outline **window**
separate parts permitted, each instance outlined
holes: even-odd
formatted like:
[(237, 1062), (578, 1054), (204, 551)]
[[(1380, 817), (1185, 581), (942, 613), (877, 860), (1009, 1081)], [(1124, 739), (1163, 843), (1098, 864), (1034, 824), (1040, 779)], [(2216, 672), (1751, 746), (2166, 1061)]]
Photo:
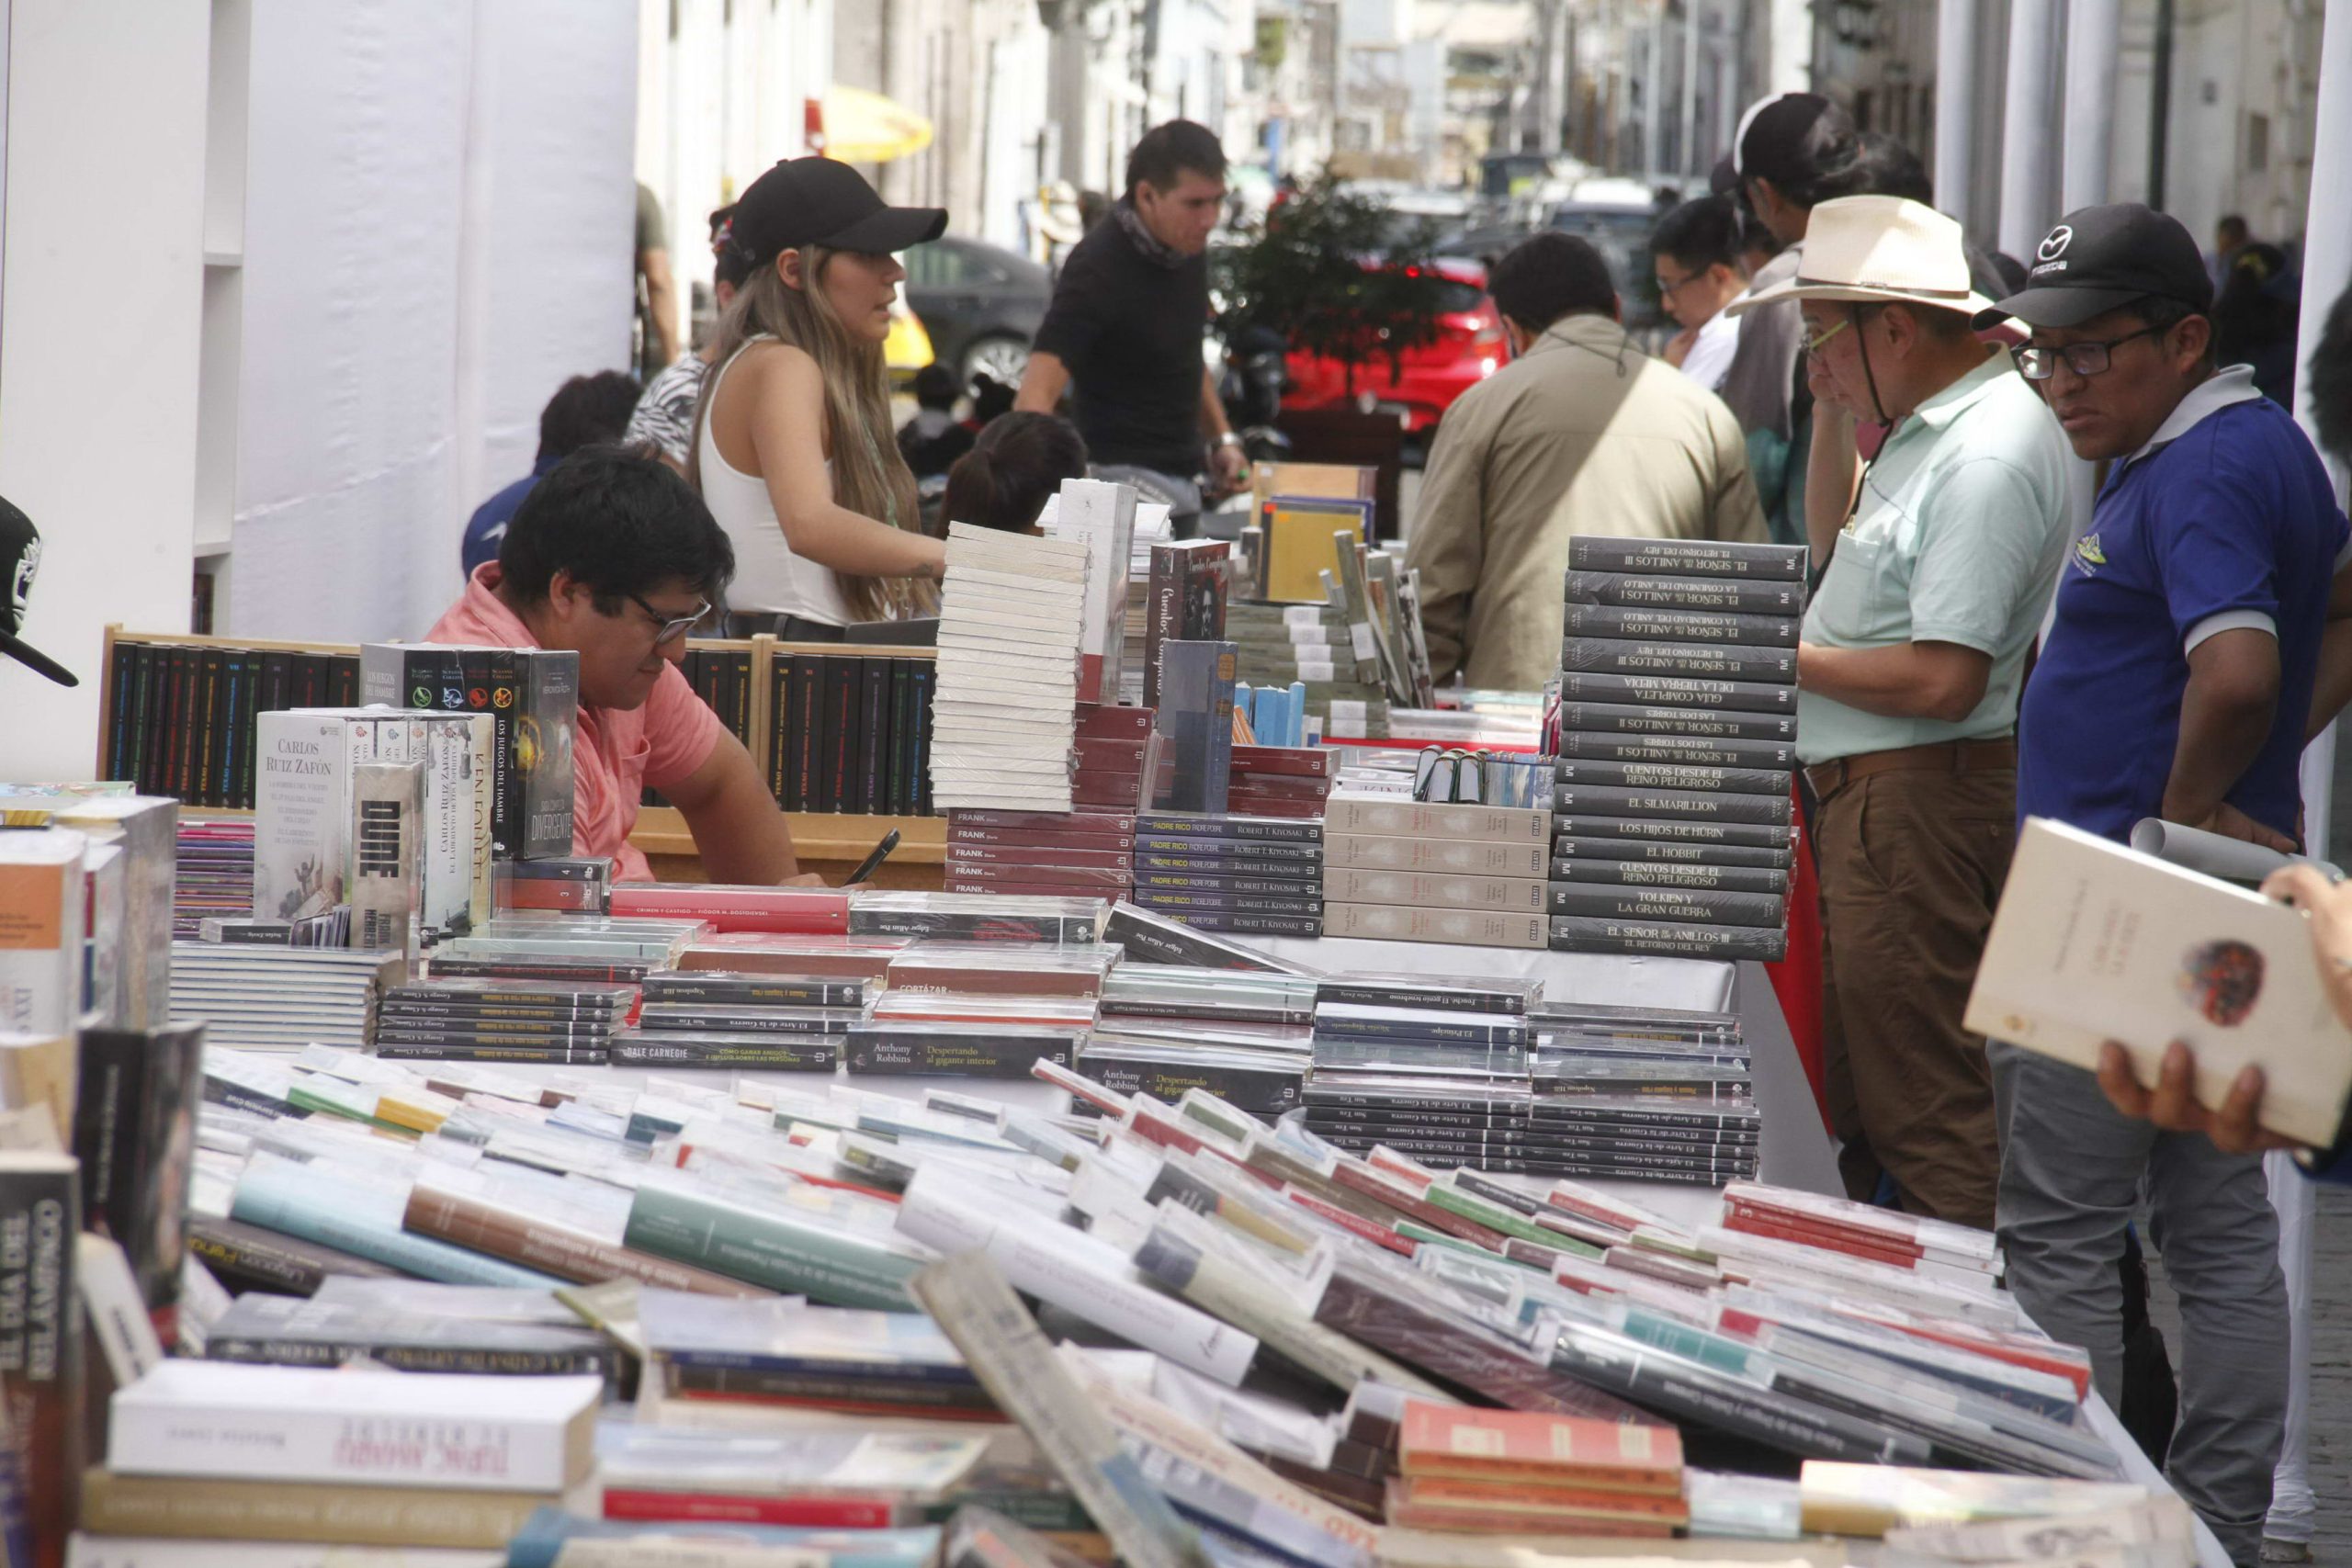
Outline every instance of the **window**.
[(2261, 173), (2267, 169), (2270, 133), (2270, 118), (2261, 114), (2248, 114), (2246, 127), (2246, 150), (2245, 164), (2249, 172)]
[(983, 253), (952, 241), (942, 241), (911, 248), (902, 255), (911, 287), (929, 289), (968, 289), (998, 286), (1007, 281), (1005, 273)]

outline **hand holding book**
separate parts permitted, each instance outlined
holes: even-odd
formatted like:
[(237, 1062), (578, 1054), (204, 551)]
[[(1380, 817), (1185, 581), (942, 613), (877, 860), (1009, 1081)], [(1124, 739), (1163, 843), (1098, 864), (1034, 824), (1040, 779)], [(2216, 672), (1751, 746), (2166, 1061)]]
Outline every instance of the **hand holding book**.
[[(2224, 1153), (2242, 1154), (2309, 1147), (2305, 1143), (2266, 1130), (2260, 1123), (2266, 1080), (2260, 1066), (2249, 1064), (2235, 1077), (2221, 1104), (2209, 1110), (2195, 1099), (2196, 1061), (2190, 1047), (2177, 1042), (2167, 1047), (2154, 1089), (2143, 1088), (2134, 1075), (2128, 1052), (2120, 1043), (2109, 1042), (2102, 1047), (2098, 1070), (2100, 1085), (2119, 1111), (2168, 1131), (2205, 1133)], [(2295, 908), (2309, 922), (2314, 953), (2335, 1015), (2346, 1029), (2352, 1029), (2352, 883), (2337, 883), (2307, 863), (2281, 867), (2263, 883), (2262, 894)]]

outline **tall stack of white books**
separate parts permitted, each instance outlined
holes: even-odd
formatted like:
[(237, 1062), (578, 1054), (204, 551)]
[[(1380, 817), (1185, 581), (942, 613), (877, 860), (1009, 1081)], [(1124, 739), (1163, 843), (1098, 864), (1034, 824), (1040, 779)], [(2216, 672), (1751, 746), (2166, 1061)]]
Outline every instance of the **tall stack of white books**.
[(939, 635), (931, 767), (934, 807), (1068, 813), (1072, 807), (1071, 769), (1091, 549), (1085, 540), (1030, 537), (957, 523), (950, 525)]

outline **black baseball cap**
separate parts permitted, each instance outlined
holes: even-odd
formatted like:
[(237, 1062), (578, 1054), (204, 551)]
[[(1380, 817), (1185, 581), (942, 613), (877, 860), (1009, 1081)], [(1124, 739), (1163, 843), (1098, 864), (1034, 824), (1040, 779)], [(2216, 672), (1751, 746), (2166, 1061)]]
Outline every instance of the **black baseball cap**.
[(894, 253), (938, 239), (945, 230), (948, 216), (943, 209), (890, 208), (854, 168), (835, 160), (815, 155), (779, 162), (748, 186), (733, 207), (729, 241), (754, 267), (765, 265), (785, 250), (812, 245), (872, 254)]
[(73, 673), (16, 636), (23, 622), (32, 582), (40, 558), (41, 544), (39, 533), (24, 512), (0, 498), (0, 581), (8, 587), (7, 598), (0, 601), (0, 653), (13, 658), (57, 683), (70, 687), (78, 686), (78, 679)]
[(2013, 317), (2033, 327), (2069, 328), (2151, 297), (2176, 301), (2201, 313), (2211, 310), (2212, 288), (2196, 241), (2178, 220), (2134, 202), (2083, 208), (2066, 215), (2041, 242), (2029, 266), (2027, 286), (1974, 318), (1979, 331)]

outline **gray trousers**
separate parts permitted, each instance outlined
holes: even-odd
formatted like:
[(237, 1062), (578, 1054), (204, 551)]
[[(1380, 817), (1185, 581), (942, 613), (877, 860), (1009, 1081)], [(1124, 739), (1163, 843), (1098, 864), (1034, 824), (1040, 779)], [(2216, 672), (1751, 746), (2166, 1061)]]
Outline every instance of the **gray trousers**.
[(2286, 1411), (2290, 1334), (2277, 1223), (2259, 1156), (2224, 1156), (2202, 1134), (2168, 1134), (2116, 1113), (2089, 1073), (1997, 1043), (1990, 1050), (2002, 1150), (1996, 1224), (2018, 1302), (2049, 1335), (2089, 1351), (2097, 1388), (2111, 1405), (2120, 1405), (2122, 1373), (2120, 1263), (2123, 1235), (2143, 1188), (2151, 1212), (2150, 1238), (2181, 1302), (2180, 1414), (2167, 1464), (2170, 1481), (2239, 1565), (2257, 1563)]

